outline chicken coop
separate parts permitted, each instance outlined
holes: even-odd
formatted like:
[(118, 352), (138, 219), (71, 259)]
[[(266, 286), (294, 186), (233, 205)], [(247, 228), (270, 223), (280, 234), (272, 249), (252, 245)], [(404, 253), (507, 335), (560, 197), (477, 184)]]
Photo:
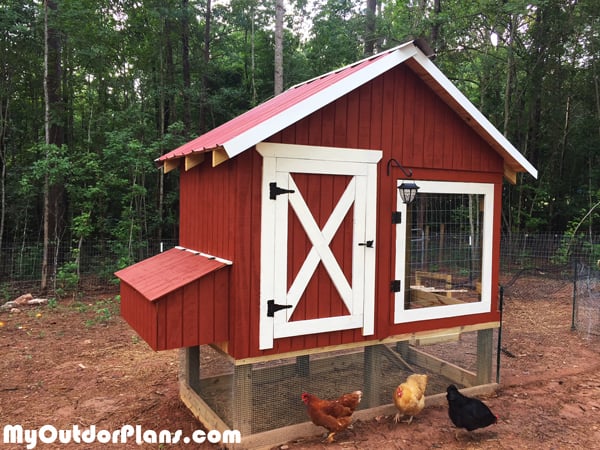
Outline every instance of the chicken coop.
[(500, 223), (503, 182), (515, 183), (520, 172), (537, 178), (537, 170), (437, 68), (425, 43), (417, 39), (293, 87), (249, 111), (160, 157), (156, 163), (166, 172), (177, 170), (180, 182), (179, 246), (119, 271), (122, 316), (154, 350), (180, 349), (180, 398), (207, 428), (241, 430), (243, 448), (269, 445), (319, 431), (308, 422), (300, 397), (304, 390), (327, 398), (358, 389), (364, 392), (359, 415), (368, 418), (390, 406), (394, 387), (413, 371), (431, 374), (427, 395), (442, 393), (449, 383), (468, 386), (493, 386), (494, 331), (500, 326), (499, 295)]

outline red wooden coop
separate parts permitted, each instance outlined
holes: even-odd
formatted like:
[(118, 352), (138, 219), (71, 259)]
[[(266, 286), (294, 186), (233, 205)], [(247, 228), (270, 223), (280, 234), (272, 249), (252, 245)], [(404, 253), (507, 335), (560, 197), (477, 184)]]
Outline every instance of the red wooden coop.
[[(181, 398), (208, 427), (240, 429), (246, 436), (272, 436), (274, 428), (299, 426), (308, 420), (299, 401), (301, 390), (317, 390), (330, 371), (355, 371), (333, 381), (337, 389), (363, 389), (367, 411), (392, 402), (381, 372), (391, 372), (393, 386), (402, 381), (401, 371), (417, 366), (469, 387), (492, 382), (493, 331), (501, 324), (498, 303), (501, 199), (503, 180), (516, 184), (518, 172), (537, 177), (537, 171), (435, 66), (422, 43), (415, 40), (296, 86), (157, 159), (164, 171), (180, 169), (180, 246), (120, 271), (122, 316), (154, 350), (181, 348)], [(455, 342), (474, 332), (477, 358), (466, 371), (420, 349), (429, 342)], [(268, 395), (286, 404), (270, 418), (262, 418)], [(414, 200), (406, 203), (401, 196), (405, 187), (413, 187)], [(280, 425), (273, 417), (288, 416)], [(296, 407), (299, 417), (290, 417)]]

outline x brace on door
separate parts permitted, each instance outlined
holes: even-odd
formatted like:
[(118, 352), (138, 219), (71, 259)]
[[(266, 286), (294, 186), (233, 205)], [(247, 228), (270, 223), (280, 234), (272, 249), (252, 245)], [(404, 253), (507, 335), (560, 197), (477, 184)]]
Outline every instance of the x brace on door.
[(290, 196), (289, 202), (296, 214), (313, 245), (289, 290), (287, 294), (287, 301), (292, 307), (288, 312), (288, 319), (292, 315), (300, 299), (320, 261), (322, 261), (345, 305), (351, 315), (353, 310), (352, 289), (329, 246), (331, 241), (354, 201), (356, 183), (354, 177), (350, 182), (324, 227), (320, 230), (302, 196), (290, 175), (290, 187), (298, 193)]

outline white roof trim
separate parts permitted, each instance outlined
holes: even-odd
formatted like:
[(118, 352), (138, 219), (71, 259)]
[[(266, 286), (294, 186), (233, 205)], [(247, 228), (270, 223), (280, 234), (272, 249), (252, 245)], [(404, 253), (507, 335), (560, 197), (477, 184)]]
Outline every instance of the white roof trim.
[(537, 179), (538, 171), (499, 131), (470, 101), (466, 96), (459, 91), (456, 87), (439, 69), (431, 60), (420, 53), (413, 55), (413, 59), (423, 67), (443, 88), (448, 94), (462, 106), (469, 115), (482, 126), (489, 135), (496, 141), (531, 175)]
[(321, 91), (316, 95), (311, 96), (263, 122), (238, 135), (222, 145), (230, 158), (242, 153), (250, 147), (325, 106), (350, 92), (410, 58), (418, 54), (416, 46), (404, 46), (382, 57), (365, 68), (346, 77)]
[[(351, 67), (373, 58), (379, 58), (371, 64), (331, 85), (319, 92), (299, 102), (268, 119), (241, 133), (221, 145), (230, 159), (272, 135), (293, 124), (366, 83), (396, 66), (411, 58), (424, 69), (441, 88), (462, 107), (467, 114), (485, 131), (489, 137), (505, 150), (507, 154), (533, 177), (537, 179), (538, 171), (456, 87), (418, 47), (414, 42), (409, 42), (387, 51), (387, 54), (374, 55), (345, 67)], [(341, 68), (299, 84), (294, 87), (300, 86), (345, 69)]]

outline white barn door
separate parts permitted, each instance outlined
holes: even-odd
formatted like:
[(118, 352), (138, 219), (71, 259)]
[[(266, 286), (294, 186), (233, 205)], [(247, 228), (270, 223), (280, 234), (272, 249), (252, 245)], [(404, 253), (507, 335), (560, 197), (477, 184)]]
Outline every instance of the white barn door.
[[(283, 144), (262, 143), (257, 145), (257, 151), (263, 156), (261, 256), (261, 288), (260, 349), (273, 348), (273, 339), (324, 332), (362, 328), (363, 335), (374, 334), (375, 255), (377, 163), (381, 158), (381, 151), (343, 149)], [(311, 184), (323, 177), (338, 177), (336, 193), (313, 191), (308, 198)], [(317, 214), (321, 197), (333, 199), (330, 210)], [(314, 311), (324, 308), (314, 303), (336, 302), (340, 304), (318, 314)], [(330, 282), (330, 295), (314, 295), (317, 284), (321, 290)], [(312, 308), (313, 314), (307, 313)]]

